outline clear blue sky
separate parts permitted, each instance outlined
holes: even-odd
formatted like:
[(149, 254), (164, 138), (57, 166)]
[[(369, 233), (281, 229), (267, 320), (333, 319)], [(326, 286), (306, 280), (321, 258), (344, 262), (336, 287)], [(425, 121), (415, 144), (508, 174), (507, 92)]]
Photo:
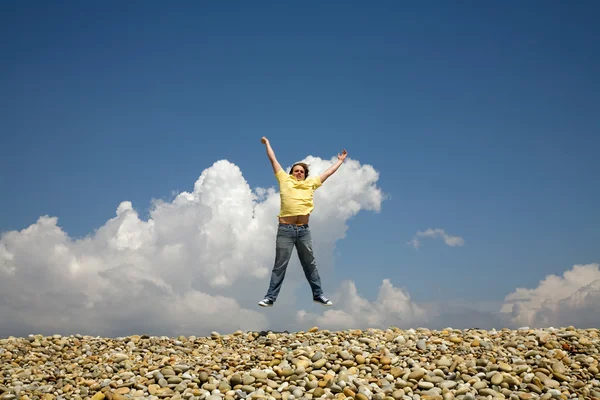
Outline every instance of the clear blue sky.
[[(383, 203), (380, 215), (364, 211), (351, 221), (347, 238), (338, 243), (335, 279), (362, 281), (365, 294), (374, 297), (381, 279), (390, 276), (418, 301), (451, 299), (499, 301), (517, 287), (536, 287), (546, 274), (561, 274), (574, 264), (600, 261), (600, 164), (600, 31), (598, 2), (423, 2), (177, 2), (1, 2), (0, 6), (0, 231), (21, 230), (45, 214), (59, 217), (59, 224), (71, 237), (84, 237), (113, 217), (119, 202), (129, 199), (144, 218), (153, 198), (171, 199), (172, 193), (191, 189), (200, 172), (222, 158), (238, 164), (251, 187), (275, 185), (260, 137), (268, 135), (283, 165), (310, 155), (329, 158), (345, 147), (351, 157), (376, 168), (381, 173), (378, 184), (391, 198)], [(440, 240), (425, 240), (419, 252), (406, 244), (417, 231), (436, 227), (465, 239), (465, 246), (450, 248)]]

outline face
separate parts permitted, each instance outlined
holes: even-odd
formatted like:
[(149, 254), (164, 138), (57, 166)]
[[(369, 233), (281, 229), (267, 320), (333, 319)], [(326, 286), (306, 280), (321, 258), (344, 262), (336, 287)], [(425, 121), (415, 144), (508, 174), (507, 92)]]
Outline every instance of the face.
[(292, 175), (299, 181), (301, 181), (305, 179), (305, 172), (303, 167), (299, 165), (298, 165), (294, 167), (292, 171)]

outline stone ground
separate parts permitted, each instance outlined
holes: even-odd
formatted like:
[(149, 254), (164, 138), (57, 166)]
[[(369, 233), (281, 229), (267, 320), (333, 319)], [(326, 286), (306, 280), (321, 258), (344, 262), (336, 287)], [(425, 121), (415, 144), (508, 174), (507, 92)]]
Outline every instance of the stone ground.
[(314, 327), (305, 332), (237, 332), (225, 335), (213, 332), (210, 337), (158, 337), (143, 335), (115, 338), (74, 335), (66, 337), (34, 335), (24, 338), (0, 338), (0, 400), (58, 400), (62, 399), (97, 400), (150, 399), (155, 400), (224, 400), (243, 399), (286, 400), (319, 398), (369, 400), (524, 399), (600, 399), (600, 333), (598, 329), (578, 329), (571, 327), (558, 329), (478, 330), (379, 329), (328, 331)]

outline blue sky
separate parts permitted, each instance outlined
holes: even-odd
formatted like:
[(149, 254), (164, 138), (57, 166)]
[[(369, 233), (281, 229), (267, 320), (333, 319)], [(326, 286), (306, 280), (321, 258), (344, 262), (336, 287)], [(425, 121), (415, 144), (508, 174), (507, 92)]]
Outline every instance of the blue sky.
[[(148, 219), (152, 199), (171, 201), (178, 192), (191, 191), (201, 172), (223, 158), (238, 166), (251, 188), (276, 186), (260, 137), (268, 136), (281, 163), (287, 166), (309, 155), (329, 161), (344, 147), (352, 158), (379, 171), (377, 185), (389, 198), (381, 203), (381, 212), (362, 211), (347, 221), (346, 237), (334, 245), (335, 264), (323, 283), (332, 290), (343, 280), (358, 282), (361, 296), (375, 302), (382, 279), (389, 278), (419, 303), (461, 301), (467, 303), (501, 302), (518, 287), (535, 289), (548, 274), (561, 275), (575, 265), (600, 262), (598, 159), (600, 147), (600, 29), (595, 18), (600, 8), (595, 2), (480, 3), (326, 2), (227, 2), (211, 3), (105, 2), (101, 4), (60, 2), (0, 3), (0, 131), (0, 232), (21, 231), (43, 215), (58, 217), (58, 224), (73, 240), (90, 235), (113, 217), (120, 202), (130, 200), (143, 221)], [(407, 244), (416, 233), (431, 228), (464, 238), (465, 246), (449, 247), (440, 239), (422, 239), (419, 250)]]

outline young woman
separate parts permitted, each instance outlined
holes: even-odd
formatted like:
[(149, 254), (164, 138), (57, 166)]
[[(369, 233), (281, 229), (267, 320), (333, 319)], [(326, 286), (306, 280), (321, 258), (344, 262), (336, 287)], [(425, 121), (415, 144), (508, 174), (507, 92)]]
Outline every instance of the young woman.
[(280, 205), (279, 222), (276, 240), (276, 254), (269, 287), (265, 298), (257, 304), (263, 307), (269, 307), (274, 305), (279, 293), (293, 249), (295, 246), (306, 277), (310, 285), (313, 295), (313, 301), (326, 306), (331, 306), (332, 302), (324, 296), (313, 252), (311, 234), (308, 223), (310, 214), (314, 208), (313, 197), (314, 191), (322, 185), (328, 177), (337, 171), (348, 155), (345, 149), (338, 156), (338, 161), (319, 176), (309, 177), (309, 166), (304, 163), (295, 163), (288, 174), (285, 173), (276, 158), (269, 141), (266, 137), (262, 137), (261, 142), (265, 145), (268, 157), (271, 163), (280, 188)]

